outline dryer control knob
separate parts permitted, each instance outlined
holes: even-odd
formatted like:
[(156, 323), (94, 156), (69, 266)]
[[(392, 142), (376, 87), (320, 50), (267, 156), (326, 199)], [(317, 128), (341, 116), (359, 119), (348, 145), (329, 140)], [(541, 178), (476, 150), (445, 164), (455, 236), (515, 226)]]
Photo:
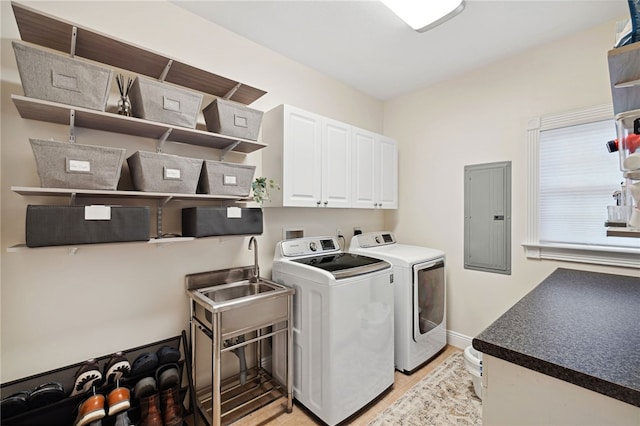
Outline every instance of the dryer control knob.
[(309, 248), (310, 250), (315, 252), (316, 250), (317, 252), (317, 243), (315, 241), (311, 241), (309, 244)]

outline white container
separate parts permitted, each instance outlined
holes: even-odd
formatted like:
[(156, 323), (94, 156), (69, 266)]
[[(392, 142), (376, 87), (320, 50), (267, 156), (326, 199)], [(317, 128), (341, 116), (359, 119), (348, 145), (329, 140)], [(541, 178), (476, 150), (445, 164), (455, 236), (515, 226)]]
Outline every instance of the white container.
[(474, 390), (477, 396), (482, 400), (482, 388), (481, 384), (482, 370), (482, 353), (476, 350), (471, 346), (466, 347), (463, 354), (466, 369), (472, 375)]

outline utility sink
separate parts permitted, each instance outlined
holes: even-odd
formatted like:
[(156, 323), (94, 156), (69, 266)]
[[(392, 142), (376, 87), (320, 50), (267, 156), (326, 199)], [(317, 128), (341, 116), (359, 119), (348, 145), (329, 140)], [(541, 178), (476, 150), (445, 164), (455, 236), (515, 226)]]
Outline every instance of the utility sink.
[(199, 291), (203, 296), (212, 300), (215, 304), (250, 297), (253, 299), (259, 298), (262, 294), (280, 289), (284, 287), (280, 285), (260, 279), (257, 284), (249, 281), (234, 282), (234, 283), (219, 285), (212, 287), (199, 290)]
[(260, 277), (257, 282), (252, 282), (251, 277), (254, 267), (248, 266), (244, 267), (190, 274), (186, 276), (186, 287), (188, 296), (196, 302), (193, 314), (200, 324), (210, 331), (220, 329), (224, 338), (240, 334), (249, 329), (262, 327), (279, 322), (287, 318), (289, 307), (289, 297), (294, 294), (294, 289)]

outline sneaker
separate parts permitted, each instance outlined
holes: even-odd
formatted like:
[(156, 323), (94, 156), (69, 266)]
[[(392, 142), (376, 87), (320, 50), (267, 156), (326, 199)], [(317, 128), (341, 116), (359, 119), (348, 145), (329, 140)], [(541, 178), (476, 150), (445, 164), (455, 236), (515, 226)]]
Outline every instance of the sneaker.
[(83, 363), (77, 372), (74, 378), (74, 386), (70, 396), (73, 396), (85, 393), (90, 390), (93, 386), (97, 386), (102, 379), (102, 375), (99, 368), (98, 364), (95, 359), (89, 359)]
[(131, 366), (127, 358), (122, 351), (117, 353), (113, 354), (105, 365), (104, 372), (103, 376), (107, 384), (112, 384), (121, 379), (130, 375), (131, 371)]
[(82, 403), (78, 409), (78, 415), (74, 424), (74, 426), (83, 426), (101, 419), (104, 418), (106, 414), (104, 409), (105, 397), (101, 394), (97, 394), (89, 397)]

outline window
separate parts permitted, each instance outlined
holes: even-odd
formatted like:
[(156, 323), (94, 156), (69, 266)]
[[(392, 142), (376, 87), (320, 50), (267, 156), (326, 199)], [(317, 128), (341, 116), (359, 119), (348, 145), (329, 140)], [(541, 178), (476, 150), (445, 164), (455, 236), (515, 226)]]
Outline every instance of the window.
[(529, 182), (528, 189), (528, 231), (525, 245), (527, 258), (551, 259), (610, 265), (640, 267), (640, 238), (606, 237), (607, 206), (615, 203), (613, 194), (624, 180), (619, 167), (618, 153), (608, 153), (605, 142), (616, 138), (615, 123), (610, 104), (578, 111), (540, 117), (530, 121), (528, 131)]

